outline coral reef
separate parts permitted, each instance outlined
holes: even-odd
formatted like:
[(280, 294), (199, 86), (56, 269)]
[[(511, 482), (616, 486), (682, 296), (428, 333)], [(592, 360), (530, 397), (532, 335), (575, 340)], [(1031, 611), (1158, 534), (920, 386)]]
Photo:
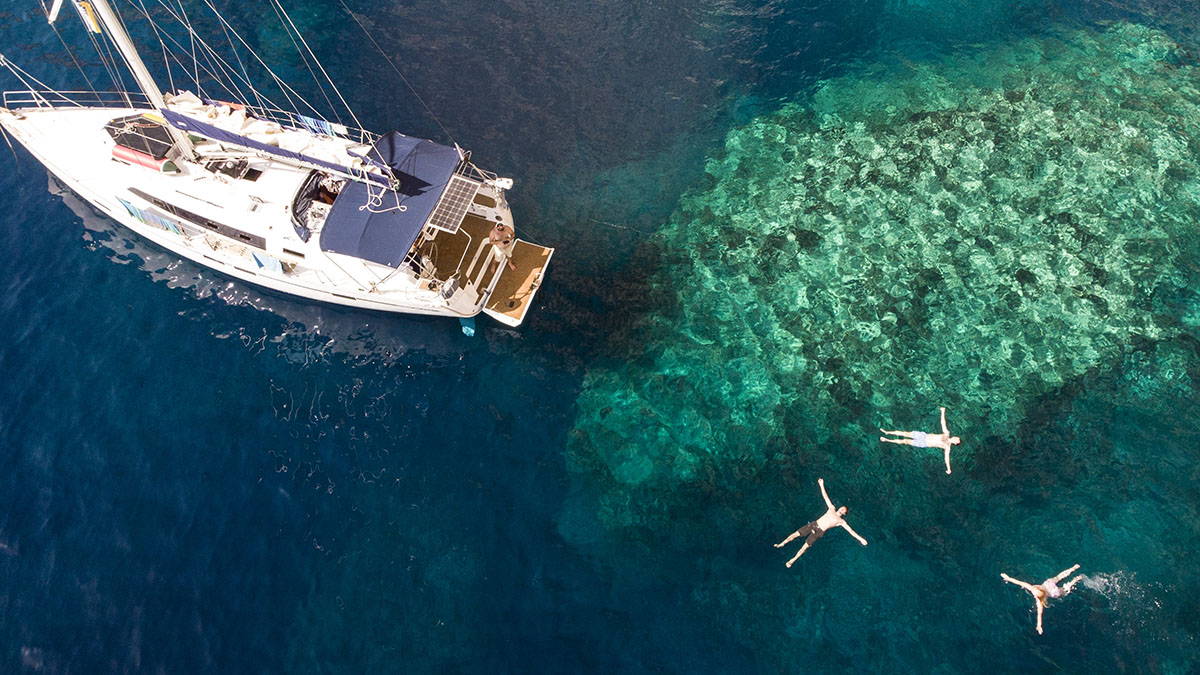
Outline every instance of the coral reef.
[(587, 372), (568, 458), (576, 472), (603, 486), (596, 497), (601, 521), (608, 529), (649, 525), (696, 494), (737, 490), (774, 458), (799, 456), (826, 443), (867, 468), (881, 448), (874, 427), (936, 430), (938, 405), (950, 407), (952, 429), (966, 438), (957, 466), (970, 467), (973, 446), (1012, 441), (1034, 401), (1139, 349), (1196, 329), (1200, 199), (1200, 80), (1165, 33), (1122, 22), (1100, 30), (1078, 30), (982, 48), (974, 54), (912, 64), (902, 59), (825, 81), (812, 97), (728, 133), (723, 150), (707, 162), (707, 185), (685, 196), (655, 242), (662, 261), (649, 290), (654, 307), (610, 341), (607, 359)]

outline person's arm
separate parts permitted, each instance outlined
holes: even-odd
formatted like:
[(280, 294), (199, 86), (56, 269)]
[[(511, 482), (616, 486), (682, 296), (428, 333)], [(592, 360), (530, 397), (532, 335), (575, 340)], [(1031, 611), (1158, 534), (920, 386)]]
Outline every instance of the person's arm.
[(830, 510), (835, 510), (834, 505), (828, 496), (825, 488), (823, 478), (819, 478), (818, 483), (824, 500)]
[(1035, 603), (1037, 614), (1037, 621), (1036, 630), (1039, 635), (1043, 634), (1042, 616), (1043, 612), (1043, 607), (1041, 602), (1035, 599)]
[(941, 425), (943, 430), (943, 434), (948, 437), (949, 433), (947, 424), (946, 419), (946, 410), (945, 406), (940, 408), (941, 416)]
[(1019, 586), (1031, 593), (1034, 593), (1034, 588), (1032, 585), (1017, 579), (1011, 577), (1004, 573), (1000, 575), (1005, 581)]
[(838, 525), (844, 529), (855, 538), (864, 546), (868, 545), (867, 541), (857, 533), (843, 520)]
[(946, 467), (946, 473), (951, 475), (950, 454), (950, 447), (951, 446), (947, 445), (944, 450), (944, 455)]
[(1070, 568), (1065, 570), (1053, 578), (1053, 581), (1056, 583), (1062, 580), (1068, 576), (1080, 567), (1080, 564), (1076, 564)]

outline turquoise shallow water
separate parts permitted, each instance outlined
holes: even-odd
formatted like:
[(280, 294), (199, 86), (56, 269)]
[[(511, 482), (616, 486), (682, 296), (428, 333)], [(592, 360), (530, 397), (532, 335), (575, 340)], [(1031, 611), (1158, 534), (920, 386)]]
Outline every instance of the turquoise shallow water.
[[(595, 519), (563, 530), (568, 538), (594, 527), (645, 543), (663, 538), (722, 560), (696, 578), (695, 601), (724, 617), (724, 626), (787, 669), (764, 622), (798, 637), (821, 627), (816, 648), (840, 669), (865, 658), (925, 669), (944, 663), (965, 670), (982, 658), (1010, 659), (1026, 618), (997, 608), (1029, 605), (996, 581), (1001, 570), (1038, 581), (1077, 561), (1095, 578), (1047, 621), (1075, 612), (1037, 654), (1062, 668), (1078, 659), (1111, 670), (1149, 649), (1163, 670), (1191, 667), (1191, 629), (1152, 617), (1189, 615), (1193, 580), (1185, 542), (1195, 533), (1196, 486), (1163, 480), (1189, 467), (1196, 432), (1148, 421), (1194, 414), (1200, 313), (1195, 145), (1200, 99), (1188, 57), (1166, 34), (1133, 23), (1116, 23), (988, 43), (946, 54), (892, 54), (820, 82), (812, 96), (736, 128), (706, 165), (705, 185), (690, 191), (653, 242), (660, 266), (650, 282), (652, 298), (586, 375), (568, 455), (574, 473), (603, 487), (576, 497)], [(875, 547), (861, 550), (844, 536), (822, 544), (787, 578), (728, 573), (747, 562), (740, 550), (776, 540), (821, 512), (816, 477), (827, 476)], [(966, 440), (953, 454), (957, 473), (944, 477), (940, 453), (879, 443), (877, 427), (936, 430), (938, 405), (949, 406), (952, 430)], [(965, 630), (961, 661), (930, 647)], [(1072, 640), (1105, 642), (1110, 653), (1100, 656)]]
[[(486, 166), (519, 179), (511, 201), (525, 234), (559, 248), (529, 324), (515, 332), (482, 322), (474, 340), (443, 321), (369, 315), (290, 301), (235, 284), (138, 241), (51, 184), (26, 154), (0, 168), (2, 270), (0, 348), (0, 672), (123, 672), (1191, 672), (1200, 628), (1196, 448), (1200, 446), (1200, 285), (1196, 151), (1200, 103), (1193, 5), (1170, 2), (923, 2), (395, 3), (385, 9), (354, 6), (448, 129)], [(290, 8), (367, 126), (446, 138), (335, 8), (308, 3)], [(0, 7), (2, 51), (53, 84), (75, 85), (62, 47), (29, 6)], [(789, 571), (774, 543), (821, 512), (818, 476), (870, 546), (831, 531)], [(221, 9), (299, 87), (308, 75), (275, 25), (245, 4)], [(1001, 571), (1036, 582), (1076, 562), (1087, 580), (1045, 612), (1046, 635), (1036, 636), (1030, 596), (1000, 580)], [(879, 444), (877, 427), (935, 430), (939, 404), (962, 439), (947, 477), (938, 452)], [(219, 29), (188, 3), (198, 26)]]

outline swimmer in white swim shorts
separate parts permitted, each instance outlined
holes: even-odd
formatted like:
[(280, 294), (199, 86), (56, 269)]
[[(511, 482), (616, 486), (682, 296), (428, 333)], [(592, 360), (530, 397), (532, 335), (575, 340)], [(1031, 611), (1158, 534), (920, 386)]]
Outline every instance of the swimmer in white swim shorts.
[(946, 423), (946, 407), (940, 407), (942, 434), (927, 433), (920, 431), (890, 431), (879, 428), (882, 433), (895, 435), (901, 438), (892, 438), (880, 437), (880, 441), (898, 444), (905, 444), (920, 448), (935, 447), (943, 449), (947, 474), (951, 474), (950, 455), (951, 446), (962, 443), (958, 436), (951, 436)]

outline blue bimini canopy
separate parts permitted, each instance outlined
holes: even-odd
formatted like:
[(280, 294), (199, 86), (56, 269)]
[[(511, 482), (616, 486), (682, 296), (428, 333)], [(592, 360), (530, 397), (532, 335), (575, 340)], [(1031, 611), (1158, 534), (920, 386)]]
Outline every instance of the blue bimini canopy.
[[(461, 160), (458, 149), (392, 132), (380, 138), (363, 159), (389, 170), (398, 183), (397, 189), (383, 188), (349, 181), (337, 198), (322, 228), (320, 242), (322, 250), (348, 255), (393, 267), (399, 266), (432, 213)], [(368, 199), (373, 194), (377, 199)]]

